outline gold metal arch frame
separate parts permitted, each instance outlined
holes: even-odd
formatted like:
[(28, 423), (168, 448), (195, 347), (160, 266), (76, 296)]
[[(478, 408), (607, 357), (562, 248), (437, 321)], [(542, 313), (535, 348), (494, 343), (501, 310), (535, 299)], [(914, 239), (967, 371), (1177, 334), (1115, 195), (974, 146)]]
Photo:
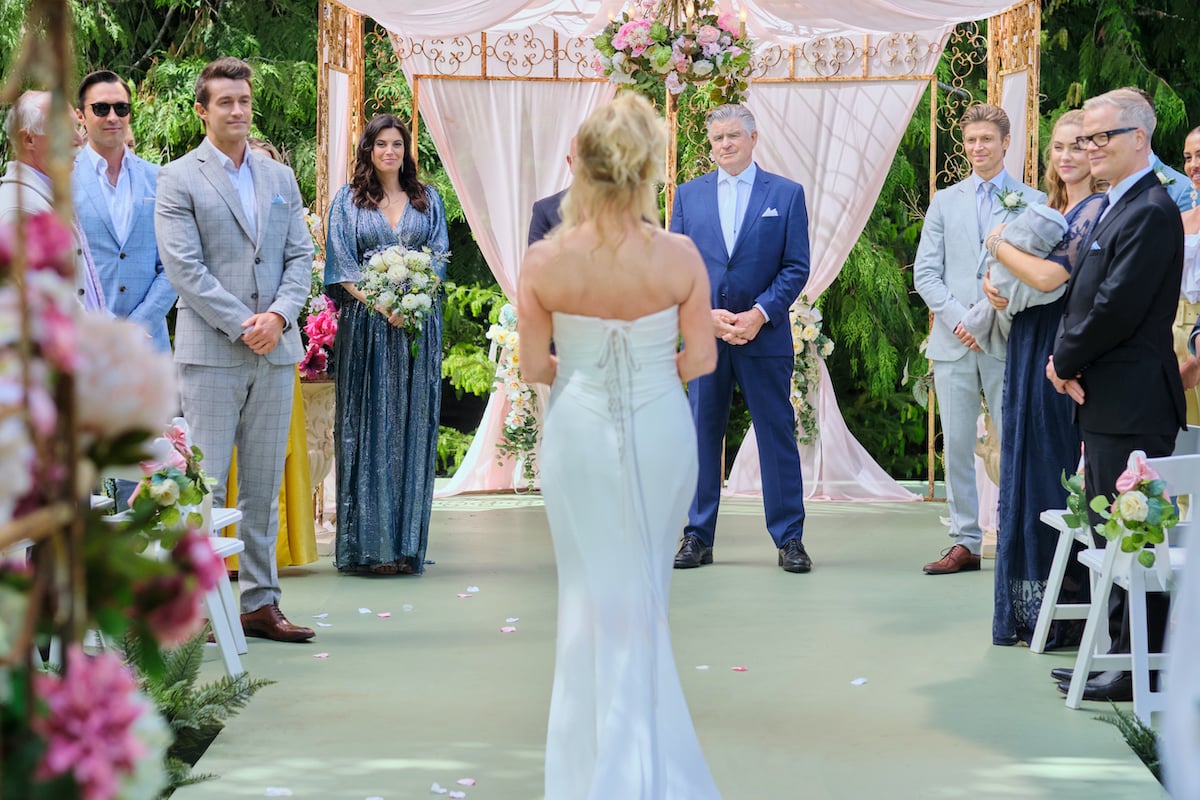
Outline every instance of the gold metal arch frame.
[[(1040, 5), (1038, 0), (1022, 0), (986, 22), (986, 35), (977, 21), (958, 26), (944, 45), (907, 32), (877, 37), (816, 37), (800, 45), (763, 47), (751, 67), (752, 83), (795, 83), (900, 80), (928, 80), (930, 85), (930, 124), (929, 193), (963, 178), (966, 163), (955, 125), (968, 105), (983, 100), (975, 97), (973, 82), (985, 64), (988, 101), (999, 103), (1003, 76), (1026, 70), (1028, 75), (1025, 182), (1035, 183), (1038, 175), (1038, 71), (1040, 64)], [(429, 61), (432, 71), (411, 74), (413, 147), (418, 146), (420, 83), (431, 80), (541, 81), (603, 81), (591, 67), (594, 52), (589, 39), (528, 30), (498, 34), (481, 33), (439, 40), (428, 40), (389, 35), (390, 53), (373, 66), (381, 70), (398, 70), (403, 60), (419, 54)], [(328, 150), (328, 69), (348, 71), (354, 103), (350, 131), (351, 142), (357, 141), (366, 112), (381, 110), (388, 98), (364, 95), (363, 17), (333, 0), (322, 0), (319, 14), (321, 52), (326, 55), (321, 69), (318, 118), (318, 154)], [(933, 392), (930, 388), (928, 408), (928, 499), (933, 499), (936, 423)], [(669, 137), (666, 158), (668, 211), (677, 175), (675, 137)], [(318, 208), (323, 213), (328, 204), (330, 181), (324, 157), (318, 160)], [(667, 115), (675, 134), (676, 109), (668, 102)], [(931, 56), (939, 54), (939, 65), (929, 73)], [(950, 143), (939, 147), (939, 138)]]

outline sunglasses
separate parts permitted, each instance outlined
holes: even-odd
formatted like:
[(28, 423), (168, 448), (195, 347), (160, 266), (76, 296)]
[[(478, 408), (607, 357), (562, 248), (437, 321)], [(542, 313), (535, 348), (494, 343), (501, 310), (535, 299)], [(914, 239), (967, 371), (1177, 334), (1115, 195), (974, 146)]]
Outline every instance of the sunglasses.
[(93, 113), (100, 118), (107, 117), (111, 111), (115, 111), (117, 116), (123, 118), (128, 116), (131, 112), (131, 104), (127, 102), (108, 103), (106, 102), (96, 102), (89, 105)]

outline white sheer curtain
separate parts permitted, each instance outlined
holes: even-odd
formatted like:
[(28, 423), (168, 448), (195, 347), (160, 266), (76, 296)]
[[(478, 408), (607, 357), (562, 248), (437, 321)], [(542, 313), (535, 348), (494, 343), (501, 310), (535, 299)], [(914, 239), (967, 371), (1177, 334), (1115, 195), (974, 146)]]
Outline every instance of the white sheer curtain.
[[(747, 105), (754, 112), (759, 131), (755, 160), (766, 169), (790, 177), (805, 186), (810, 219), (811, 273), (804, 292), (812, 303), (833, 282), (866, 224), (912, 112), (928, 85), (927, 81), (896, 81), (883, 81), (790, 84), (762, 83), (753, 86)], [(806, 497), (815, 499), (896, 501), (920, 499), (888, 477), (849, 432), (840, 413), (824, 363), (815, 400), (819, 437), (814, 445), (800, 447)], [(736, 458), (726, 492), (750, 496), (762, 493), (757, 447), (751, 427)]]
[[(420, 78), (420, 118), (434, 139), (481, 250), (502, 289), (510, 301), (516, 297), (517, 276), (526, 241), (533, 201), (564, 188), (570, 180), (565, 160), (571, 137), (591, 111), (611, 98), (615, 87), (601, 82), (444, 80)], [(439, 492), (439, 496), (475, 491), (514, 489), (513, 464), (499, 465), (496, 450), (508, 404), (501, 394), (493, 393), (470, 449), (451, 482)], [(404, 62), (409, 75), (433, 71), (417, 56)]]

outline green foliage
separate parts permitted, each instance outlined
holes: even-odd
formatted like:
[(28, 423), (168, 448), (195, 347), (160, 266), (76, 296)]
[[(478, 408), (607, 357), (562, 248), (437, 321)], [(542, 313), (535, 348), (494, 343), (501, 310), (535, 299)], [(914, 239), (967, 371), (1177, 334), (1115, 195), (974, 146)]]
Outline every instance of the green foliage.
[(503, 294), (494, 286), (479, 286), (463, 285), (446, 282), (443, 306), (444, 334), (444, 350), (442, 374), (460, 395), (464, 392), (479, 396), (487, 396), (495, 386), (496, 363), (488, 357), (486, 331), (497, 319), (500, 309), (507, 301)]
[[(209, 779), (216, 776), (191, 774), (190, 769), (229, 719), (241, 711), (258, 691), (275, 681), (251, 678), (247, 672), (235, 678), (224, 676), (213, 682), (197, 685), (207, 634), (207, 627), (189, 641), (164, 654), (164, 668), (160, 675), (138, 674), (141, 689), (153, 702), (170, 727), (174, 740), (167, 752), (167, 763), (170, 780), (168, 794), (176, 788)], [(127, 659), (135, 663), (140, 660), (139, 643), (132, 638), (125, 640), (124, 651)]]
[(1113, 714), (1097, 716), (1093, 718), (1112, 725), (1118, 729), (1129, 746), (1160, 783), (1162, 779), (1161, 765), (1158, 754), (1159, 738), (1152, 728), (1146, 725), (1134, 714), (1113, 705)]
[(453, 476), (466, 454), (474, 437), (473, 433), (465, 433), (449, 426), (440, 426), (437, 444), (437, 474), (448, 477)]

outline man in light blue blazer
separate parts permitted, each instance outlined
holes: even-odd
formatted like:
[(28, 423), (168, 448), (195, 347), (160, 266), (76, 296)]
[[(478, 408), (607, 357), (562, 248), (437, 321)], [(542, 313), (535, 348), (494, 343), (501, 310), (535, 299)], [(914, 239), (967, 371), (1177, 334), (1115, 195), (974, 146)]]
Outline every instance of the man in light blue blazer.
[(778, 566), (791, 573), (808, 573), (813, 565), (802, 542), (805, 516), (801, 470), (790, 394), (794, 355), (789, 309), (801, 293), (809, 274), (808, 219), (803, 188), (795, 182), (759, 169), (752, 159), (757, 133), (754, 117), (741, 105), (723, 105), (709, 112), (706, 122), (713, 157), (719, 169), (678, 187), (669, 228), (692, 238), (705, 262), (712, 289), (713, 325), (718, 347), (717, 370), (689, 383), (688, 394), (697, 431), (699, 470), (697, 490), (674, 566), (681, 569), (711, 563), (724, 466), (722, 445), (728, 421), (734, 383), (740, 387), (750, 412), (758, 442), (767, 528), (778, 549)]
[(166, 317), (178, 297), (166, 276), (157, 249), (154, 230), (154, 211), (158, 167), (134, 155), (125, 145), (131, 117), (131, 97), (128, 86), (116, 73), (104, 69), (87, 74), (80, 84), (77, 114), (87, 131), (87, 144), (76, 158), (72, 179), (73, 203), (96, 267), (109, 311), (141, 325), (160, 352), (171, 352)]
[(246, 546), (239, 563), (242, 626), (247, 635), (289, 642), (305, 642), (314, 636), (313, 630), (291, 624), (279, 608), (281, 592), (276, 563), (279, 488), (282, 479), (294, 387), (294, 366), (304, 353), (296, 323), (310, 290), (313, 249), (295, 176), (288, 167), (249, 150), (247, 139), (252, 118), (251, 68), (239, 59), (221, 58), (205, 66), (196, 84), (196, 111), (205, 123), (206, 137), (197, 148), (159, 170), (155, 230), (165, 270), (179, 296), (176, 324), (175, 359), (179, 371), (183, 411), (197, 445), (205, 452), (204, 469), (214, 481), (214, 505), (223, 505), (228, 473), (235, 443), (239, 462), (239, 509), (244, 514), (237, 533)]
[(943, 437), (946, 491), (951, 521), (951, 545), (939, 560), (924, 565), (924, 573), (939, 575), (979, 569), (982, 540), (974, 458), (978, 417), (981, 412), (981, 396), (985, 397), (995, 430), (1001, 432), (1004, 360), (983, 352), (961, 322), (969, 307), (984, 300), (981, 287), (986, 268), (984, 239), (997, 226), (1013, 218), (1025, 205), (1046, 202), (1046, 195), (1006, 174), (1003, 159), (1010, 142), (1010, 120), (1004, 110), (988, 104), (969, 107), (960, 121), (964, 150), (973, 168), (969, 178), (936, 193), (927, 212), (914, 265), (914, 285), (935, 316), (926, 355), (932, 362)]

